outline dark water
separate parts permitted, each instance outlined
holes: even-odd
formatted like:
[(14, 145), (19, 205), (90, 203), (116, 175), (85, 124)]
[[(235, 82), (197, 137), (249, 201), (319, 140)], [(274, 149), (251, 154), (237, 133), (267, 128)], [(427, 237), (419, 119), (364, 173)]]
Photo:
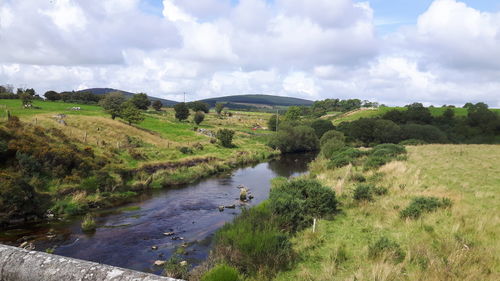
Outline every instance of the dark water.
[[(54, 254), (87, 260), (147, 272), (160, 274), (162, 269), (153, 265), (155, 260), (167, 260), (183, 243), (186, 251), (181, 257), (192, 265), (198, 264), (206, 258), (210, 249), (212, 237), (216, 230), (239, 214), (243, 206), (249, 206), (257, 204), (268, 198), (270, 186), (270, 180), (278, 176), (289, 177), (300, 175), (307, 172), (307, 164), (316, 156), (309, 154), (293, 154), (282, 156), (278, 159), (244, 168), (175, 189), (155, 192), (139, 202), (122, 207), (101, 212), (96, 219), (99, 227), (93, 235), (83, 234), (80, 228), (81, 219), (64, 222), (24, 226), (20, 229), (12, 229), (0, 233), (0, 243), (19, 245), (18, 239), (30, 235), (30, 241), (34, 241), (37, 250), (42, 251), (55, 246)], [(239, 202), (239, 184), (247, 186), (255, 198), (248, 203)], [(236, 204), (236, 209), (229, 209), (219, 212), (218, 206)], [(174, 236), (164, 236), (165, 232), (174, 232)], [(158, 250), (153, 250), (151, 246), (157, 246)]]

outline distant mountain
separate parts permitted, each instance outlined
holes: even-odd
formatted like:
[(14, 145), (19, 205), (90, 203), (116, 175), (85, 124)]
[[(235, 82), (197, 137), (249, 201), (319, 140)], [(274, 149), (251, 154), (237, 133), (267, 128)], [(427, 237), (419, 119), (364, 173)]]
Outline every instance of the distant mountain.
[[(86, 89), (78, 91), (76, 92), (91, 92), (92, 94), (99, 95), (104, 95), (111, 92), (118, 92), (122, 93), (125, 97), (129, 98), (133, 96), (135, 94), (130, 92), (109, 88), (89, 88), (91, 89)], [(148, 97), (151, 101), (155, 101), (157, 100), (161, 101), (164, 106), (171, 106), (177, 104), (178, 102), (170, 100), (154, 97), (148, 95)]]
[(207, 103), (211, 106), (215, 106), (216, 103), (226, 103), (229, 107), (233, 108), (256, 107), (269, 107), (267, 108), (278, 106), (308, 106), (313, 104), (313, 101), (298, 98), (288, 97), (269, 95), (235, 95), (231, 96), (227, 96), (214, 98), (204, 99), (200, 101)]

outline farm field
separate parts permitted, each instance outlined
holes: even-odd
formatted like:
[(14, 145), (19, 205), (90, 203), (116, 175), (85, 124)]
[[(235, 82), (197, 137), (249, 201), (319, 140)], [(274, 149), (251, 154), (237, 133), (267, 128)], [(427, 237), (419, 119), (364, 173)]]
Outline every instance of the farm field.
[[(497, 237), (500, 232), (500, 189), (500, 145), (426, 145), (408, 147), (408, 160), (388, 163), (377, 171), (364, 172), (350, 166), (333, 170), (327, 170), (325, 160), (317, 160), (311, 166), (311, 173), (327, 186), (334, 188), (342, 203), (342, 212), (332, 220), (320, 220), (314, 234), (309, 228), (293, 239), (294, 247), (300, 255), (300, 262), (293, 270), (280, 273), (274, 280), (440, 280), (499, 280), (500, 276), (500, 242)], [(399, 212), (416, 196), (431, 196), (451, 199), (452, 207), (423, 214), (419, 219), (402, 219)], [(352, 199), (353, 190), (357, 183), (353, 179), (353, 174), (362, 174), (369, 182), (388, 189), (388, 194), (376, 197), (372, 202), (357, 202)], [(369, 254), (374, 244), (383, 237), (398, 244), (398, 257), (404, 257), (396, 261), (390, 252), (374, 257)]]

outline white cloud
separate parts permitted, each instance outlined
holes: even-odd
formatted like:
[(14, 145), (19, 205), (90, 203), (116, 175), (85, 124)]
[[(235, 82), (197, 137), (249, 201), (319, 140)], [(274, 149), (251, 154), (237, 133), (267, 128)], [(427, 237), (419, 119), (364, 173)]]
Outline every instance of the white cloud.
[(389, 104), (405, 104), (413, 101), (454, 104), (483, 100), (500, 107), (500, 35), (500, 12), (482, 12), (456, 0), (437, 0), (417, 19), (417, 23), (381, 37), (375, 31), (375, 13), (367, 2), (355, 2), (351, 0), (238, 0), (163, 0), (162, 16), (141, 11), (141, 0), (56, 0), (50, 1), (28, 0), (18, 1), (0, 0), (0, 84), (6, 83), (34, 87), (41, 92), (51, 89), (60, 91), (88, 87), (111, 87), (179, 100), (185, 91), (191, 100), (212, 96), (251, 93), (286, 95), (312, 99), (329, 98), (357, 98), (374, 100)]

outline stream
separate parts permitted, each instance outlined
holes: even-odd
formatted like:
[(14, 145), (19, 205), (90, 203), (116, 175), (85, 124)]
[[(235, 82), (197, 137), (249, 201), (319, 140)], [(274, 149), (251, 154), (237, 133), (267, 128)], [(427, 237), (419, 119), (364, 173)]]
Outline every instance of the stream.
[[(154, 265), (155, 260), (166, 260), (173, 255), (178, 247), (184, 247), (185, 253), (180, 257), (192, 266), (200, 264), (208, 256), (215, 231), (240, 213), (242, 207), (255, 205), (268, 198), (271, 179), (280, 176), (289, 178), (307, 173), (308, 164), (315, 158), (315, 154), (288, 154), (264, 163), (237, 169), (230, 172), (204, 179), (196, 183), (185, 185), (170, 189), (155, 191), (141, 197), (140, 201), (116, 208), (98, 212), (96, 219), (99, 228), (92, 234), (82, 233), (80, 226), (82, 218), (75, 218), (65, 221), (23, 225), (13, 229), (0, 231), (0, 243), (17, 246), (27, 238), (35, 244), (36, 250), (43, 251), (48, 248), (54, 248), (54, 254), (86, 260), (150, 273), (161, 274), (162, 268)], [(240, 202), (238, 185), (246, 186), (254, 197), (249, 203)], [(226, 208), (220, 213), (218, 206), (229, 206), (235, 204), (235, 209)], [(168, 237), (165, 233), (172, 234)]]

